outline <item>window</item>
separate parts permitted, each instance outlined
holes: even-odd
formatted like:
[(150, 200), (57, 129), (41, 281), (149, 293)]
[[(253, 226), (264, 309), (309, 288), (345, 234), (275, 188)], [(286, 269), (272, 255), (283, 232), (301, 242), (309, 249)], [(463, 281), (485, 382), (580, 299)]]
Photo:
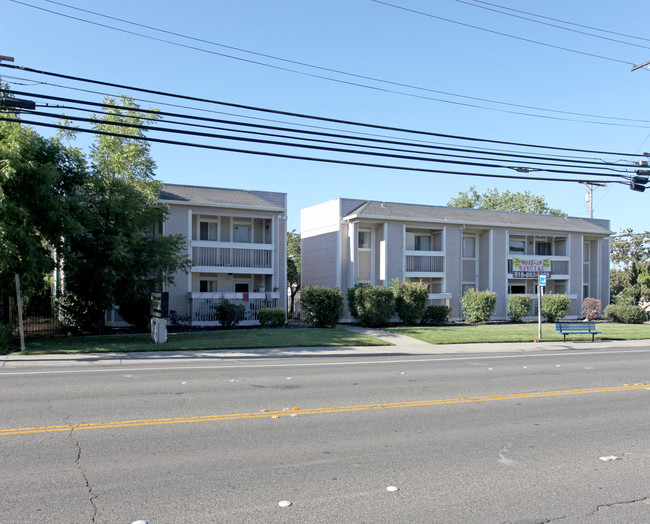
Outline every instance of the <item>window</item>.
[(431, 236), (415, 236), (415, 251), (432, 251), (431, 244)]
[(465, 258), (476, 258), (476, 254), (475, 243), (476, 239), (473, 237), (465, 236), (463, 237), (462, 256)]
[(536, 255), (551, 256), (552, 254), (552, 245), (550, 242), (542, 241), (537, 241), (536, 244)]
[(509, 244), (509, 253), (514, 254), (525, 254), (525, 241), (523, 240), (516, 240), (510, 239)]
[(235, 292), (238, 293), (248, 293), (249, 291), (249, 283), (247, 282), (236, 282), (235, 285)]
[(471, 290), (476, 288), (477, 287), (473, 284), (463, 284), (462, 287), (462, 295)]
[(525, 284), (513, 284), (508, 286), (508, 293), (511, 294), (526, 294), (526, 288)]
[(250, 242), (250, 226), (246, 225), (234, 225), (234, 242), (246, 243)]
[(199, 221), (199, 240), (216, 241), (218, 240), (218, 222), (214, 221)]
[(200, 280), (199, 283), (199, 291), (203, 293), (204, 292), (217, 292), (217, 281), (215, 280)]
[(589, 285), (583, 285), (583, 299), (589, 297), (590, 293), (589, 289)]
[(371, 232), (369, 231), (359, 231), (358, 234), (358, 247), (361, 249), (370, 249), (371, 247)]
[(583, 262), (588, 263), (589, 263), (590, 259), (590, 243), (586, 241), (583, 245)]

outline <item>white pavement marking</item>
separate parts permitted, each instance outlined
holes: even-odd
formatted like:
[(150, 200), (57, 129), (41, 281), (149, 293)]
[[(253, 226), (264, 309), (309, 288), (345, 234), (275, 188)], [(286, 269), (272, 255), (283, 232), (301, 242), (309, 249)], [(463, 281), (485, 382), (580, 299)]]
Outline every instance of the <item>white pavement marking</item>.
[(493, 355), (421, 358), (417, 359), (403, 359), (371, 361), (367, 360), (362, 361), (312, 362), (268, 364), (230, 364), (226, 363), (218, 365), (167, 366), (100, 369), (77, 369), (38, 371), (0, 371), (1, 376), (61, 374), (127, 372), (185, 370), (195, 370), (269, 368), (320, 367), (333, 366), (376, 365), (411, 363), (494, 360), (548, 357), (587, 356), (597, 355), (650, 353), (650, 349), (640, 349), (638, 350), (620, 350), (556, 353)]

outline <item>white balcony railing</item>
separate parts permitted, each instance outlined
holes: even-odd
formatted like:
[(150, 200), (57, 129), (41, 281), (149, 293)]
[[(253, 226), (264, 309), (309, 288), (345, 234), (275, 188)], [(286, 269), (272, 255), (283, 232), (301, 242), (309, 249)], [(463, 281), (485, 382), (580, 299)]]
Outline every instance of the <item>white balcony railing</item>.
[(192, 325), (218, 325), (217, 306), (222, 299), (226, 299), (230, 303), (241, 305), (243, 306), (243, 313), (240, 323), (245, 325), (255, 324), (259, 322), (259, 313), (260, 309), (273, 307), (278, 307), (280, 296), (278, 292), (256, 293), (202, 293), (192, 292), (190, 295), (190, 316)]
[(216, 267), (228, 268), (273, 269), (273, 245), (261, 244), (226, 243), (220, 242), (203, 242), (192, 242), (192, 257), (194, 266), (218, 268)]

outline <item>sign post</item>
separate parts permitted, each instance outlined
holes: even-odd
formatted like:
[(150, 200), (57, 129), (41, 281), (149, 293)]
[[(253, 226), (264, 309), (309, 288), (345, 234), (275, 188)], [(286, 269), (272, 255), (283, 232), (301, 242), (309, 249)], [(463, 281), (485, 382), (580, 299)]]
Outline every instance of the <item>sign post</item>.
[(538, 339), (541, 343), (542, 337), (542, 323), (541, 318), (542, 314), (542, 304), (543, 290), (546, 285), (547, 278), (545, 274), (539, 274), (538, 279)]

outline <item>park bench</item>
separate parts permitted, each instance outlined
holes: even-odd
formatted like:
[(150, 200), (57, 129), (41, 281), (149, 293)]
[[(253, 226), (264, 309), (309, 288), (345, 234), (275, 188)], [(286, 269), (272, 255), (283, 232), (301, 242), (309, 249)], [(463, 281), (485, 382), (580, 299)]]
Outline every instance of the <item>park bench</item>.
[(558, 333), (564, 335), (564, 342), (566, 342), (566, 336), (573, 334), (592, 334), (592, 343), (594, 340), (595, 334), (599, 334), (603, 332), (596, 331), (595, 322), (559, 322), (555, 324), (557, 334)]

